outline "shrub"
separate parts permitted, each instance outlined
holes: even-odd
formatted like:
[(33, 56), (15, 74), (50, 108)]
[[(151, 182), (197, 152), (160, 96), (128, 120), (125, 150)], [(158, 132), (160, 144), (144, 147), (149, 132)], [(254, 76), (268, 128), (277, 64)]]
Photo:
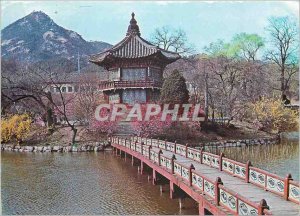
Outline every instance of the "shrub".
[(24, 114), (18, 115), (20, 114), (16, 114), (7, 118), (3, 118), (1, 122), (1, 141), (4, 142), (8, 142), (16, 140), (18, 143), (21, 142), (28, 136), (31, 129), (31, 123), (32, 121), (28, 114)]
[(250, 104), (250, 108), (249, 112), (251, 113), (252, 122), (256, 127), (258, 129), (270, 132), (280, 133), (286, 131), (293, 131), (298, 130), (298, 114), (299, 114), (297, 110), (293, 110), (285, 107), (281, 99), (267, 98), (263, 98), (255, 103)]

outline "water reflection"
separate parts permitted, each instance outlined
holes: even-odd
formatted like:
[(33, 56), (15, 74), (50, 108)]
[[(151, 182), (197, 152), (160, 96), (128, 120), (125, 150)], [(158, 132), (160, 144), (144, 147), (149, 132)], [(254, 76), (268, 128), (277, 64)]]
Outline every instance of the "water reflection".
[(76, 153), (72, 154), (46, 153), (26, 153), (4, 152), (2, 155), (1, 191), (2, 207), (3, 214), (103, 214), (198, 214), (197, 205), (191, 200), (187, 201), (188, 208), (179, 211), (178, 200), (170, 200), (168, 190), (160, 196), (159, 187), (155, 186), (148, 182), (146, 174), (142, 176), (137, 174), (137, 168), (131, 166), (129, 160), (126, 164), (121, 158), (114, 157), (110, 152), (102, 153)]
[(246, 163), (248, 159), (251, 161), (252, 165), (263, 169), (279, 175), (280, 176), (285, 177), (289, 173), (291, 173), (293, 178), (294, 179), (299, 181), (299, 143), (291, 142), (284, 142), (279, 144), (273, 145), (260, 145), (245, 147), (230, 147), (223, 149), (210, 149), (209, 152), (217, 153), (224, 152), (225, 156), (231, 159)]

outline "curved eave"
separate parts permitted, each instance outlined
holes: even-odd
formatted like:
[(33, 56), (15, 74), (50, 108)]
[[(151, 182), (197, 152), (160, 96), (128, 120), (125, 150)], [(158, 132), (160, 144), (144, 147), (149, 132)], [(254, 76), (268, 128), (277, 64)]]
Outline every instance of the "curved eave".
[(179, 54), (167, 51), (162, 50), (158, 50), (158, 51), (150, 55), (146, 56), (128, 58), (120, 57), (114, 55), (108, 52), (95, 55), (95, 56), (90, 58), (89, 61), (96, 64), (100, 66), (104, 66), (104, 67), (108, 64), (112, 63), (113, 61), (122, 60), (142, 59), (152, 58), (153, 57), (158, 58), (167, 63), (168, 64), (172, 63), (181, 58), (181, 57)]

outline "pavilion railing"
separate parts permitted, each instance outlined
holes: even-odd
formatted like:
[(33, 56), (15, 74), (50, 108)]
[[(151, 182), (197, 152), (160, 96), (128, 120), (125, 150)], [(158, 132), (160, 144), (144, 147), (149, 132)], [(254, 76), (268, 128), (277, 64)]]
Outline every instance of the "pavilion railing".
[(157, 81), (153, 80), (135, 80), (129, 81), (123, 80), (125, 81), (103, 81), (99, 83), (99, 89), (102, 90), (116, 89), (133, 88), (161, 88), (162, 86), (162, 82)]
[[(250, 160), (246, 163), (242, 163), (225, 157), (223, 153), (219, 155), (214, 154), (200, 150), (176, 143), (156, 139), (137, 137), (136, 136), (126, 140), (128, 142), (135, 143), (139, 143), (144, 146), (155, 147), (169, 151), (173, 152), (180, 155), (211, 167), (218, 169), (227, 173), (231, 175), (242, 179), (246, 182), (257, 186), (262, 188), (267, 191), (271, 192), (283, 197), (284, 199), (300, 204), (300, 191), (299, 182), (293, 181), (291, 174), (289, 174), (284, 178), (261, 169), (252, 166)], [(113, 136), (109, 138), (113, 143), (118, 144), (124, 140), (123, 138)]]

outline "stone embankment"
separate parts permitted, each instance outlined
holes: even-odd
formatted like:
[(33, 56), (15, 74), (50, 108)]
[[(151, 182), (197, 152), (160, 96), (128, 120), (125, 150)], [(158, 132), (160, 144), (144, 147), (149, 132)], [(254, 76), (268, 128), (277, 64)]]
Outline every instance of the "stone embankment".
[(2, 144), (1, 147), (1, 151), (5, 151), (24, 152), (95, 152), (104, 151), (107, 147), (111, 146), (109, 144), (105, 143), (96, 143), (96, 145), (82, 145), (74, 146), (70, 145), (66, 146), (58, 146), (60, 145), (54, 146), (49, 146), (51, 145), (45, 146), (25, 146), (6, 144)]
[(255, 145), (261, 145), (274, 144), (279, 143), (280, 139), (279, 137), (275, 137), (271, 138), (265, 138), (251, 139), (233, 140), (228, 140), (213, 142), (203, 143), (199, 146), (206, 147), (204, 146), (211, 147), (223, 148), (230, 147), (241, 147)]

